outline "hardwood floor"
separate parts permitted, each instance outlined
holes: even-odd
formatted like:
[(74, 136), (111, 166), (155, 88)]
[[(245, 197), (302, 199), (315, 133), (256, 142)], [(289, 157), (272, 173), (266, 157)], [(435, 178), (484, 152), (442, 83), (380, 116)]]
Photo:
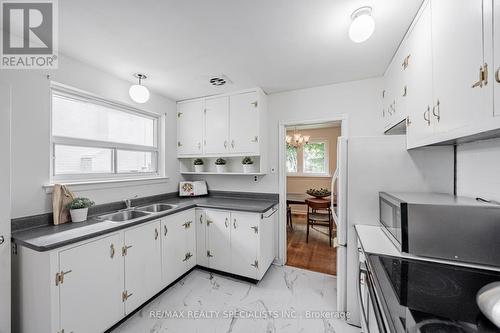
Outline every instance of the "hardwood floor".
[[(292, 219), (293, 221), (293, 231), (287, 226), (287, 265), (332, 275), (336, 275), (336, 248), (329, 246), (328, 231), (328, 227), (317, 226), (310, 228), (309, 239), (309, 243), (306, 243), (306, 220), (304, 215), (294, 215)], [(333, 235), (335, 238), (335, 231)]]

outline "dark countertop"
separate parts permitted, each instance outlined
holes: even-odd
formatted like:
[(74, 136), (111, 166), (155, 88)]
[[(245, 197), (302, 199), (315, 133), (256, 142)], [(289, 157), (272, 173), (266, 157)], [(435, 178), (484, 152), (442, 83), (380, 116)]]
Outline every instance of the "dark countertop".
[[(149, 203), (165, 203), (177, 205), (177, 207), (168, 211), (163, 212), (150, 215), (138, 220), (127, 222), (120, 222), (100, 221), (94, 216), (90, 216), (87, 221), (79, 223), (68, 223), (60, 225), (47, 225), (25, 230), (14, 231), (12, 234), (12, 240), (15, 244), (27, 247), (36, 251), (42, 252), (51, 250), (71, 244), (103, 235), (119, 230), (127, 228), (196, 207), (260, 213), (266, 212), (278, 203), (278, 201), (269, 199), (263, 200), (252, 198), (236, 197), (238, 198), (219, 197), (181, 198), (177, 197), (165, 200), (152, 202)], [(98, 215), (106, 214), (102, 212)]]

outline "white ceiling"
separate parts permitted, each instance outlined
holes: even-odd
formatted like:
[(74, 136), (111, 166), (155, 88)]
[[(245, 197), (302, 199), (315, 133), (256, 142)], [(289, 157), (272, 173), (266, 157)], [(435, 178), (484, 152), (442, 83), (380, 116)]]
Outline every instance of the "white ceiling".
[[(382, 75), (423, 0), (186, 0), (86, 0), (82, 1), (59, 1), (60, 35), (60, 52), (133, 82), (133, 72), (144, 72), (149, 76), (145, 84), (154, 91), (177, 100), (259, 86), (269, 93), (355, 80)], [(352, 11), (364, 5), (372, 5), (376, 29), (371, 39), (361, 45), (350, 42), (347, 32)], [(223, 87), (211, 87), (207, 79), (214, 74), (226, 74), (234, 83)]]

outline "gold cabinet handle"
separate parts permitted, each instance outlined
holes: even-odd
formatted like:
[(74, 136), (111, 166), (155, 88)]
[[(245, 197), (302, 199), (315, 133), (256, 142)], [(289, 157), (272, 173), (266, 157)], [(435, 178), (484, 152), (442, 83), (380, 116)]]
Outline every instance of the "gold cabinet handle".
[[(434, 107), (433, 105), (432, 112), (433, 114), (436, 118), (439, 123), (440, 119), (440, 102), (438, 98), (436, 105)], [(436, 112), (437, 109), (437, 114)]]
[(233, 226), (235, 230), (237, 228), (236, 219), (233, 219)]
[(403, 91), (402, 96), (405, 97), (407, 96), (407, 86), (405, 85), (403, 89)]
[(203, 215), (200, 214), (200, 219), (199, 217), (200, 223), (201, 224), (203, 224)]
[(479, 72), (479, 80), (472, 85), (472, 89), (473, 88), (479, 87), (482, 88), (484, 84), (485, 87), (488, 83), (488, 65), (486, 62), (484, 65), (480, 67)]
[(114, 258), (115, 253), (115, 249), (114, 244), (111, 244), (110, 247), (110, 257), (113, 258)]
[(164, 226), (164, 236), (167, 236), (168, 230), (167, 226), (165, 224)]
[(183, 224), (183, 225), (185, 229), (191, 228), (190, 227), (190, 226), (192, 222), (193, 221), (188, 221)]
[(132, 293), (129, 294), (128, 291), (124, 291), (122, 294), (122, 301), (124, 302), (128, 300), (128, 298), (129, 298), (134, 294)]
[(225, 226), (227, 229), (229, 225), (228, 220), (226, 217), (225, 222)]
[(155, 240), (157, 240), (159, 235), (158, 229), (156, 227), (155, 229)]
[(132, 245), (126, 246), (126, 245), (122, 247), (122, 256), (126, 256), (128, 252), (128, 248), (129, 249), (133, 247)]
[(428, 126), (430, 126), (430, 107), (429, 105), (426, 111), (425, 111), (423, 116), (425, 121), (427, 122)]
[(183, 263), (184, 262), (190, 259), (193, 255), (189, 252), (185, 254), (185, 258), (183, 259)]
[(495, 72), (495, 79), (497, 83), (500, 83), (500, 66)]
[(209, 224), (212, 224), (214, 222), (208, 219), (206, 221), (207, 227), (211, 225)]

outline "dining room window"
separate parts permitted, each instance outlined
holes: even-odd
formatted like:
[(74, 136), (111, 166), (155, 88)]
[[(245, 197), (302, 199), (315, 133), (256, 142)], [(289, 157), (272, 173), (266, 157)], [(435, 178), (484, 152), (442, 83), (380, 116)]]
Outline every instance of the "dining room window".
[(289, 176), (315, 176), (322, 177), (329, 176), (329, 155), (328, 140), (310, 140), (308, 143), (298, 147), (294, 146), (287, 146), (286, 164), (287, 168), (287, 172)]

